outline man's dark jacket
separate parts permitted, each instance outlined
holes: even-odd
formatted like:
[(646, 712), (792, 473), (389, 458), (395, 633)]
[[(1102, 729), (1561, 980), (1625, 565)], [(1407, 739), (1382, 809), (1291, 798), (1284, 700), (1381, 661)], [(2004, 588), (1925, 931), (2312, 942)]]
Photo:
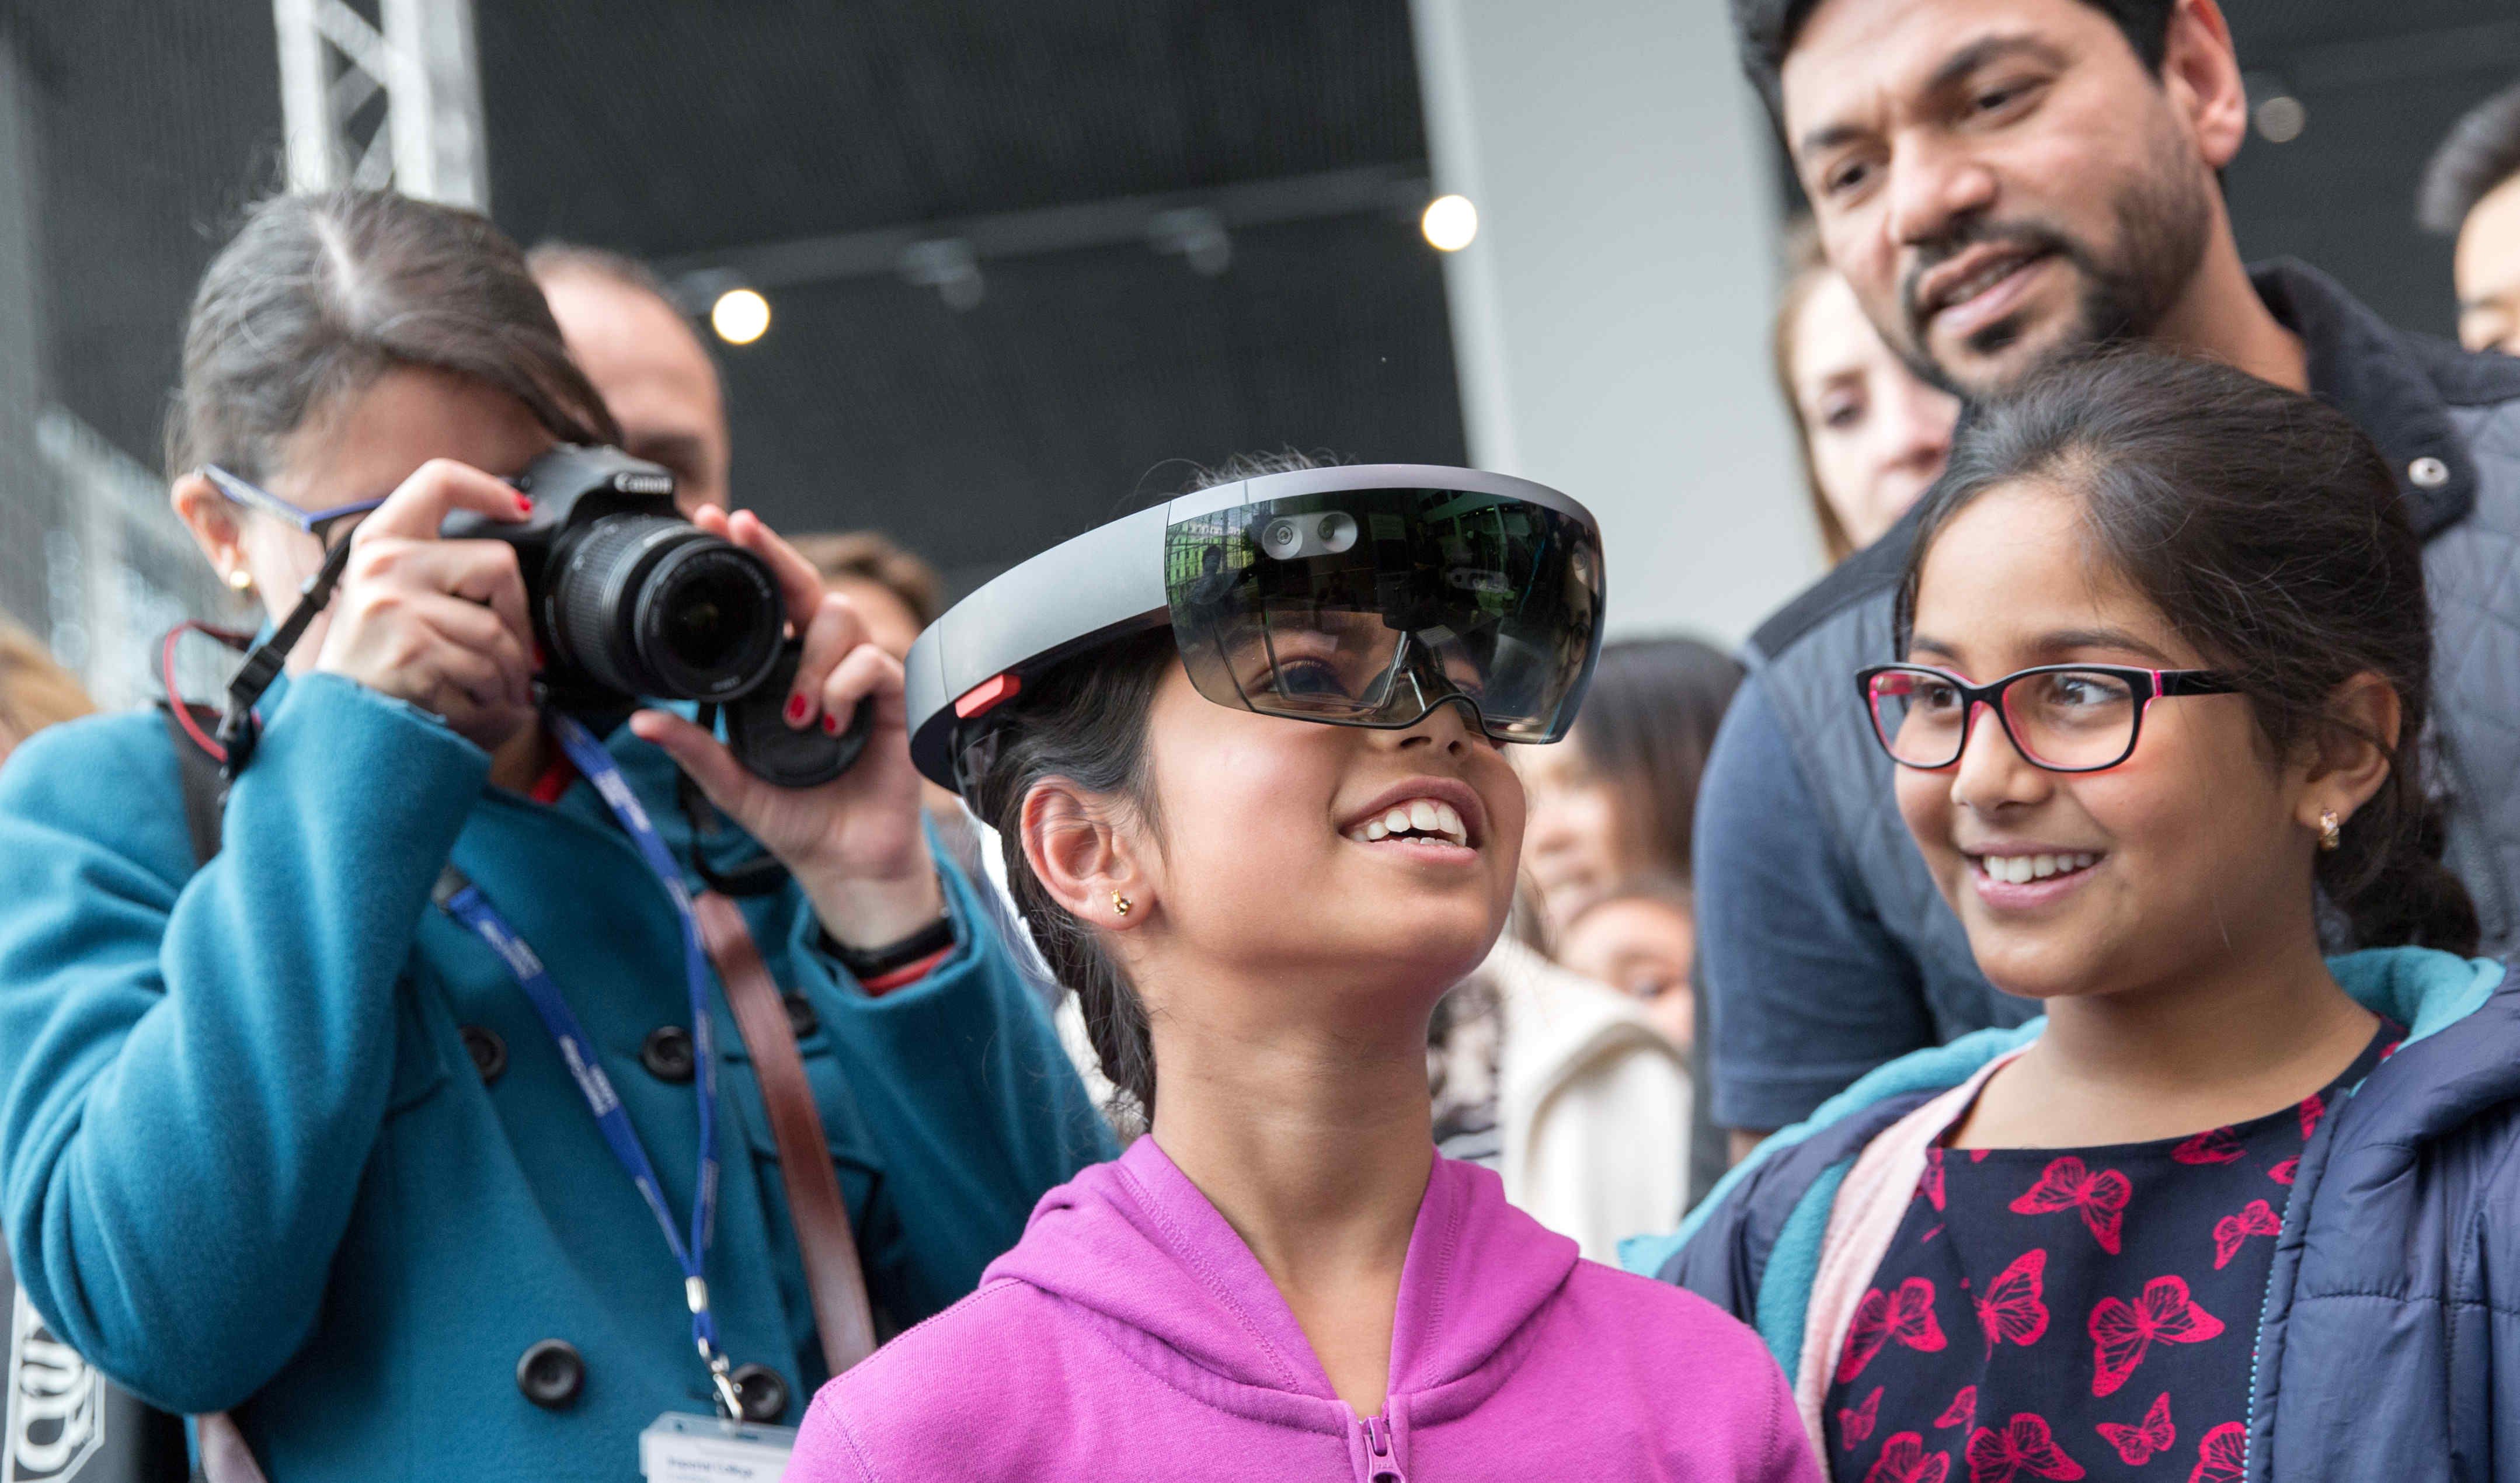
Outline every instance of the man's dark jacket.
[[(2022, 1023), (2035, 1010), (1988, 985), (1895, 808), (1890, 765), (1868, 727), (1851, 676), (1861, 667), (1892, 659), (1892, 597), (1913, 536), (1913, 516), (1773, 617), (1746, 647), (1757, 712), (1773, 717), (1808, 799), (1771, 799), (1736, 784), (1742, 753), (1775, 743), (1719, 745), (1707, 777), (1704, 813), (1755, 818), (1793, 848), (1826, 852), (1840, 918), (1863, 921), (1865, 932), (1824, 944), (1840, 960), (1866, 960), (1838, 980), (1886, 999), (1875, 1015), (1839, 1015), (1797, 975), (1792, 950), (1828, 931), (1811, 901), (1752, 876), (1751, 844), (1701, 835), (1698, 874), (1708, 911), (1778, 928), (1734, 931), (1719, 920), (1701, 924), (1711, 1012), (1717, 1113), (1729, 1126), (1777, 1127), (1808, 1114), (1832, 1087), (1770, 1089), (1749, 1113), (1751, 1080), (1778, 1073), (1778, 1047), (1791, 1047), (1803, 1064), (1838, 1063), (1838, 1086), (1870, 1064), (1981, 1028)], [(2435, 639), (2430, 782), (2449, 821), (2448, 861), (2476, 898), (2486, 954), (2498, 957), (2520, 944), (2520, 361), (2395, 330), (2315, 269), (2284, 260), (2252, 271), (2257, 290), (2276, 318), (2304, 339), (2313, 391), (2357, 421), (2394, 469), (2424, 551)], [(1874, 1025), (1857, 1044), (1845, 1025)]]

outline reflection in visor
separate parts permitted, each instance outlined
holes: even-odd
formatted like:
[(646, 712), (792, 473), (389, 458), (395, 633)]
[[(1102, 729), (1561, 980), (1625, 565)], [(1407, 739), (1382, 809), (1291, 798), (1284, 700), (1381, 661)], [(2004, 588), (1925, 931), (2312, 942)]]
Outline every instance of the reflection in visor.
[(1437, 490), (1347, 490), (1246, 505), (1175, 522), (1167, 531), (1167, 584), (1176, 637), (1192, 679), (1209, 699), (1273, 714), (1368, 726), (1407, 727), (1455, 696), (1469, 700), (1484, 729), (1499, 741), (1548, 741), (1561, 734), (1591, 670), (1598, 626), (1598, 549), (1588, 522), (1539, 505), (1500, 496)]

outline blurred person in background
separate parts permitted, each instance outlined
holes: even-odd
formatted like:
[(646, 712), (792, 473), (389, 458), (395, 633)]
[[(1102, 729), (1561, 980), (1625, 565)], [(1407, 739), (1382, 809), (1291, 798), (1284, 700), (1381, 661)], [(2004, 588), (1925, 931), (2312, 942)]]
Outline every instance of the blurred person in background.
[(0, 760), (5, 760), (21, 743), (45, 727), (90, 714), (97, 708), (75, 678), (59, 665), (39, 639), (13, 621), (0, 617)]
[[(2218, 181), (2249, 129), (2238, 61), (2218, 6), (2199, 0), (1732, 0), (1741, 50), (1813, 208), (1822, 245), (1885, 340), (1918, 375), (1966, 398), (1996, 398), (2041, 369), (2130, 339), (2222, 361), (2343, 408), (2384, 451), (2427, 553), (2443, 684), (2435, 715), (2451, 861), (2476, 895), (2489, 952), (2520, 943), (2520, 673), (2506, 639), (2520, 624), (2520, 586), (2506, 580), (2509, 543), (2520, 529), (2520, 364), (2396, 331), (2317, 271), (2294, 262), (2243, 266)], [(1892, 806), (1888, 763), (1849, 697), (1855, 671), (1890, 656), (1892, 601), (1914, 514), (1760, 626), (1745, 651), (1751, 671), (1709, 762), (1694, 876), (1717, 1118), (1736, 1130), (1790, 1125), (1876, 1064), (1986, 1026), (2019, 1024), (2035, 1008), (1992, 989)]]
[(1651, 874), (1686, 882), (1698, 807), (1699, 786), (1718, 729), (1744, 673), (1737, 661), (1696, 639), (1671, 638), (1614, 641), (1603, 646), (1584, 713), (1562, 745), (1519, 749), (1514, 755), (1533, 799), (1522, 864), (1539, 915), (1542, 941), (1553, 943), (1561, 930), (1596, 900), (1627, 880)]
[(1922, 381), (1883, 343), (1843, 276), (1827, 265), (1809, 223), (1799, 223), (1787, 232), (1787, 281), (1779, 298), (1772, 347), (1780, 390), (1795, 422), (1799, 454), (1827, 560), (1835, 565), (1890, 529), (1941, 471), (1960, 405), (1954, 395)]
[[(1617, 981), (1574, 971), (1516, 937), (1507, 936), (1475, 973), (1442, 1002), (1430, 1029), (1430, 1076), (1436, 1090), (1438, 1139), (1449, 1154), (1492, 1163), (1504, 1175), (1508, 1198), (1598, 1258), (1626, 1236), (1666, 1223), (1688, 1202), (1694, 1128), (1688, 975), (1653, 979), (1630, 969)], [(1555, 956), (1563, 928), (1641, 873), (1684, 871), (1697, 776), (1739, 670), (1731, 660), (1695, 640), (1631, 640), (1603, 646), (1582, 718), (1560, 744), (1512, 749), (1530, 800), (1521, 868), (1543, 941)], [(1587, 945), (1605, 964), (1654, 951), (1630, 934), (1635, 925), (1613, 911)]]
[(2427, 166), (2419, 194), (2419, 219), (2428, 230), (2455, 239), (2453, 281), (2459, 312), (2458, 336), (2467, 348), (2520, 354), (2520, 83), (2514, 83), (2467, 113), (2446, 138)]
[[(168, 454), (174, 507), (215, 569), (280, 618), (336, 543), (348, 542), (343, 580), (262, 704), (259, 745), (228, 790), (210, 858), (199, 858), (170, 726), (152, 713), (91, 718), (39, 735), (0, 774), (0, 1207), (19, 1279), (55, 1334), (139, 1396), (169, 1411), (214, 1414), (275, 1483), (395, 1473), (513, 1480), (626, 1477), (660, 1413), (710, 1416), (714, 1394), (755, 1420), (794, 1420), (828, 1371), (822, 1280), (801, 1256), (768, 1099), (677, 904), (697, 864), (678, 771), (746, 835), (710, 843), (786, 867), (741, 913), (802, 1050), (804, 1143), (826, 1147), (872, 1306), (904, 1326), (951, 1305), (1017, 1236), (1035, 1199), (1111, 1146), (970, 889), (922, 843), (898, 666), (795, 553), (752, 517), (702, 508), (695, 523), (767, 562), (807, 646), (786, 718), (832, 732), (868, 696), (878, 718), (860, 763), (818, 788), (772, 788), (682, 715), (644, 709), (600, 741), (535, 705), (536, 644), (512, 544), (438, 536), (452, 512), (517, 521), (532, 505), (508, 479), (556, 447), (617, 437), (514, 246), (478, 215), (388, 195), (348, 193), (262, 202), (205, 273), (187, 327)], [(476, 929), (486, 900), (508, 924)]]
[(562, 242), (545, 242), (526, 257), (572, 357), (595, 386), (621, 428), (623, 450), (667, 468), (677, 475), (676, 502), (687, 516), (704, 506), (730, 507), (731, 440), (719, 372), (701, 337), (663, 283), (641, 261), (608, 249)]
[(828, 588), (847, 598), (858, 610), (872, 642), (897, 657), (906, 655), (915, 638), (940, 615), (944, 607), (942, 580), (930, 564), (877, 531), (806, 533), (791, 538), (791, 544), (819, 570)]
[(1552, 956), (1561, 966), (1591, 980), (1607, 985), (1639, 1001), (1648, 1021), (1685, 1054), (1695, 1051), (1695, 994), (1690, 980), (1695, 960), (1695, 931), (1691, 897), (1684, 879), (1658, 875), (1621, 883), (1586, 904), (1554, 936)]

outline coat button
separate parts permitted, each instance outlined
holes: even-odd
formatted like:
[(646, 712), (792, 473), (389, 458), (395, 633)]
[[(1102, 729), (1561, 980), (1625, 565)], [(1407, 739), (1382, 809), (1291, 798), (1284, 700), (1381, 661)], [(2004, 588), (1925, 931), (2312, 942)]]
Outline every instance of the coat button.
[(2408, 475), (2410, 481), (2419, 488), (2430, 489), (2441, 487), (2449, 481), (2452, 472), (2444, 460), (2433, 456), (2424, 456), (2415, 459), (2408, 465)]
[(689, 1083), (694, 1079), (696, 1071), (694, 1045), (690, 1031), (678, 1025), (660, 1026), (647, 1036), (641, 1049), (641, 1058), (646, 1069), (659, 1080), (671, 1083)]
[(459, 1030), (464, 1044), (480, 1079), (485, 1085), (498, 1081), (507, 1066), (508, 1056), (502, 1038), (483, 1026), (466, 1025)]
[(819, 1017), (809, 1000), (800, 993), (788, 993), (783, 999), (793, 1036), (800, 1041), (814, 1035), (819, 1028)]
[(766, 1423), (778, 1420), (787, 1412), (788, 1393), (785, 1380), (773, 1370), (760, 1364), (747, 1364), (737, 1368), (730, 1374), (744, 1420), (756, 1423)]
[(579, 1352), (569, 1342), (548, 1338), (529, 1347), (517, 1365), (517, 1383), (521, 1393), (533, 1404), (547, 1410), (563, 1410), (575, 1403), (585, 1380), (585, 1364)]

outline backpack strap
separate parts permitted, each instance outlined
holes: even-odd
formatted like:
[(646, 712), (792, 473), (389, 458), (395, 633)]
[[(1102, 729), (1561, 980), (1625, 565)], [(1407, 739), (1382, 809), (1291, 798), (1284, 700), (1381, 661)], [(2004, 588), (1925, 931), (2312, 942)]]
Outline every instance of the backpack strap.
[(218, 762), (195, 741), (175, 707), (183, 702), (197, 728), (205, 734), (219, 722), (216, 710), (184, 702), (158, 701), (160, 715), (173, 744), (188, 831), (197, 868), (207, 863), (220, 849), (226, 785)]

